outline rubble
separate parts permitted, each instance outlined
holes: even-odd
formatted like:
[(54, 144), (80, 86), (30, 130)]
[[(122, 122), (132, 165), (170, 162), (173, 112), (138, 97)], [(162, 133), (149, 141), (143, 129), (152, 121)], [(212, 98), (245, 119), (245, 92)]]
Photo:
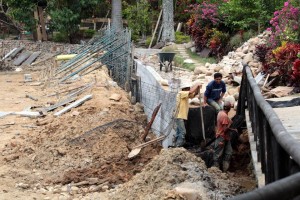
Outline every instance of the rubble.
[[(134, 200), (135, 199), (189, 199), (188, 196), (192, 196), (192, 199), (226, 199), (245, 191), (237, 184), (228, 179), (228, 175), (223, 173), (216, 168), (207, 169), (204, 162), (199, 158), (182, 148), (175, 148), (173, 149), (165, 149), (148, 164), (144, 168), (143, 170), (126, 183), (108, 191), (102, 194), (93, 194), (93, 198), (109, 199), (113, 200), (122, 199)], [(92, 195), (87, 195), (85, 199), (92, 197)]]

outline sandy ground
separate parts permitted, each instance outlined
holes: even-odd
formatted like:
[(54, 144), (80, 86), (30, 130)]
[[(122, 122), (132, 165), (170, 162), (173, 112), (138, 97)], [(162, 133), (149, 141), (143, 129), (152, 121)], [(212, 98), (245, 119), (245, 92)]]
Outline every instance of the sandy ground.
[[(37, 118), (31, 118), (12, 114), (0, 119), (2, 139), (0, 143), (2, 164), (0, 173), (2, 177), (0, 195), (5, 199), (23, 199), (24, 195), (29, 199), (35, 197), (39, 199), (47, 197), (43, 193), (47, 193), (51, 184), (57, 188), (70, 183), (86, 181), (87, 178), (96, 178), (93, 183), (106, 182), (109, 188), (128, 181), (133, 175), (141, 170), (144, 164), (148, 163), (154, 155), (158, 154), (160, 147), (150, 148), (144, 156), (132, 162), (126, 158), (132, 147), (142, 143), (139, 136), (143, 130), (146, 118), (141, 109), (130, 104), (127, 93), (118, 87), (110, 86), (107, 80), (113, 83), (107, 75), (105, 69), (94, 73), (83, 79), (59, 86), (44, 87), (44, 85), (35, 86), (39, 76), (38, 72), (31, 73), (33, 82), (24, 83), (24, 73), (9, 72), (0, 74), (0, 108), (1, 112), (37, 111), (53, 103), (65, 98), (67, 94), (59, 94), (52, 96), (55, 92), (77, 87), (93, 81), (95, 76), (100, 79), (94, 85), (78, 98), (88, 94), (93, 94), (93, 98), (82, 105), (59, 117), (54, 117), (53, 115), (59, 108), (43, 117)], [(117, 102), (108, 98), (113, 94), (121, 94), (121, 100)], [(26, 94), (35, 97), (37, 101), (27, 98)], [(59, 196), (59, 194), (53, 194), (54, 196)]]

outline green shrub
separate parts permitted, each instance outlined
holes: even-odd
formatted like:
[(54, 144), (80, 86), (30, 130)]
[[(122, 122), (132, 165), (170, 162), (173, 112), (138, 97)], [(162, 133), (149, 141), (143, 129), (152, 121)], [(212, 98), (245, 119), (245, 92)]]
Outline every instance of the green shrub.
[[(135, 34), (133, 34), (132, 33), (131, 38), (134, 42), (137, 42), (139, 38), (139, 36)], [(149, 43), (150, 43), (150, 42), (149, 41)]]
[(57, 32), (53, 32), (53, 41), (56, 42), (68, 42), (69, 41), (68, 37), (66, 33)]
[[(151, 35), (151, 37), (147, 37), (146, 41), (145, 42), (146, 47), (149, 47), (152, 37)], [(151, 47), (155, 45), (157, 41), (156, 37), (154, 37)]]
[(175, 32), (175, 43), (180, 44), (186, 43), (190, 41), (190, 36), (185, 35), (181, 32)]
[(243, 40), (243, 37), (242, 39), (241, 34), (238, 34), (234, 35), (234, 36), (230, 38), (229, 45), (231, 49), (237, 48), (242, 44)]
[(256, 32), (254, 30), (251, 30), (244, 32), (243, 37), (243, 41), (247, 41), (251, 38), (255, 36), (256, 36)]
[(85, 30), (81, 30), (82, 32), (83, 37), (86, 38), (91, 38), (95, 35), (96, 31), (92, 29), (87, 29)]
[(164, 47), (163, 46), (162, 52), (175, 52), (176, 51), (176, 47), (172, 45)]

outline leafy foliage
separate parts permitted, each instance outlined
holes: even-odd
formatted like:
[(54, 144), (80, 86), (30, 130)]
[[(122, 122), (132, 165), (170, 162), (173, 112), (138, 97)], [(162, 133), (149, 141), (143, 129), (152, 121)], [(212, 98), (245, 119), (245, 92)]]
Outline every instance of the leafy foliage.
[(220, 8), (222, 15), (224, 18), (224, 23), (233, 30), (248, 30), (250, 29), (259, 30), (260, 26), (265, 24), (265, 23), (269, 17), (269, 16), (264, 6), (265, 5), (262, 5), (260, 1), (254, 0), (231, 0), (226, 3), (222, 4)]
[(274, 12), (274, 16), (270, 21), (271, 27), (267, 30), (271, 31), (271, 35), (268, 41), (269, 45), (273, 48), (278, 47), (276, 46), (280, 45), (281, 41), (294, 42), (298, 42), (300, 38), (299, 37), (299, 16), (300, 18), (299, 8), (295, 8), (290, 2), (291, 1), (288, 1), (284, 3), (284, 7), (280, 10)]
[(64, 43), (68, 42), (69, 38), (68, 39), (68, 35), (64, 34), (66, 33), (54, 32), (53, 35), (53, 41), (56, 42), (60, 42)]
[(292, 72), (291, 77), (292, 81), (296, 86), (300, 86), (300, 59), (296, 59), (294, 63), (293, 64)]
[(189, 33), (195, 42), (196, 50), (200, 51), (205, 48), (209, 48), (211, 51), (211, 55), (219, 57), (225, 53), (224, 49), (229, 39), (229, 35), (224, 28), (219, 10), (219, 4), (213, 3), (204, 2), (202, 3), (193, 5), (191, 11), (192, 16), (188, 23), (189, 29)]
[(151, 16), (150, 9), (150, 5), (148, 1), (146, 0), (140, 0), (134, 5), (125, 5), (124, 14), (125, 17), (128, 21), (128, 25), (131, 30), (132, 30), (134, 36), (135, 35), (145, 35), (150, 32), (151, 32), (151, 22), (150, 20)]
[(72, 10), (69, 8), (65, 7), (60, 9), (54, 10), (51, 11), (50, 14), (52, 21), (52, 23), (51, 24), (53, 29), (58, 31), (64, 34), (68, 35), (70, 43), (71, 42), (72, 43), (75, 35), (79, 29), (78, 24), (79, 26), (80, 20), (80, 16), (78, 12), (75, 11), (77, 10)]
[(179, 44), (186, 43), (190, 41), (190, 37), (186, 35), (185, 35), (181, 32), (175, 32), (175, 43)]
[[(292, 67), (296, 64), (294, 64), (297, 59), (298, 52), (300, 52), (300, 44), (290, 43), (283, 42), (281, 46), (272, 51), (270, 50), (268, 51), (266, 50), (271, 47), (265, 46), (258, 46), (258, 51), (260, 56), (264, 67), (264, 71), (270, 73), (277, 71), (282, 78), (280, 82), (284, 85), (290, 85), (294, 84), (300, 81), (298, 80), (296, 74), (297, 76), (299, 67)], [(265, 57), (263, 56), (265, 53)], [(267, 51), (267, 52), (266, 54), (265, 51)]]
[(9, 8), (9, 12), (8, 13), (12, 18), (20, 23), (24, 26), (25, 30), (33, 30), (35, 27), (36, 23), (33, 13), (36, 8), (36, 1), (32, 0), (5, 0), (6, 3)]
[(258, 44), (260, 45), (256, 45), (255, 54), (258, 58), (260, 62), (265, 63), (266, 61), (266, 56), (268, 52), (269, 51), (272, 49), (265, 44)]
[(88, 30), (81, 30), (81, 31), (83, 38), (91, 38), (95, 35), (96, 31), (91, 29), (86, 29)]

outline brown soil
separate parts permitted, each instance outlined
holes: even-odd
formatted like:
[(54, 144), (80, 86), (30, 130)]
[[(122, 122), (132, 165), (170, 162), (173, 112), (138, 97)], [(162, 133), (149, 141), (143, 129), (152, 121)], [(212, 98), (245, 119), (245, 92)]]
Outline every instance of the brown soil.
[[(58, 102), (57, 97), (46, 97), (54, 91), (60, 91), (87, 83), (96, 76), (99, 81), (88, 91), (81, 95), (93, 94), (93, 99), (59, 117), (54, 117), (52, 114), (61, 108), (49, 113), (44, 118), (34, 119), (12, 115), (7, 116), (1, 119), (1, 130), (3, 137), (1, 141), (2, 151), (1, 159), (3, 164), (9, 166), (10, 170), (9, 174), (13, 177), (15, 183), (21, 182), (20, 177), (26, 177), (26, 182), (32, 190), (38, 181), (43, 187), (52, 184), (64, 185), (70, 183), (77, 183), (94, 177), (98, 178), (95, 184), (107, 182), (110, 187), (126, 182), (135, 174), (141, 171), (144, 165), (150, 161), (154, 155), (158, 154), (162, 147), (153, 145), (143, 148), (139, 155), (133, 159), (128, 159), (127, 156), (133, 147), (142, 143), (140, 136), (146, 121), (145, 115), (139, 111), (138, 106), (131, 106), (126, 93), (118, 87), (109, 86), (105, 81), (110, 80), (105, 71), (101, 70), (90, 75), (82, 80), (62, 86), (55, 86), (43, 89), (43, 86), (31, 86), (33, 82), (23, 83), (25, 75), (13, 72), (1, 74), (1, 97), (0, 111), (20, 111), (27, 107), (34, 107), (38, 109), (52, 102)], [(116, 102), (108, 98), (114, 93), (121, 94), (121, 100)], [(38, 98), (37, 102), (25, 97), (25, 93)], [(23, 175), (18, 174), (22, 169), (31, 171)], [(37, 80), (38, 73), (31, 73), (33, 79)]]

